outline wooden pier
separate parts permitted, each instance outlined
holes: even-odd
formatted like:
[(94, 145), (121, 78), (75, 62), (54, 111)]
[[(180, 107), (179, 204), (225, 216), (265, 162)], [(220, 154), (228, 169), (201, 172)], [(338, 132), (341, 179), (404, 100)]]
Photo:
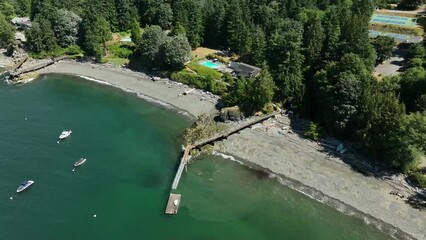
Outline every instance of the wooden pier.
[(182, 175), (183, 171), (186, 166), (188, 162), (189, 154), (192, 148), (193, 147), (189, 145), (185, 147), (185, 150), (183, 155), (181, 159), (179, 167), (174, 179), (172, 186), (172, 190), (176, 190), (178, 186), (180, 179)]
[(192, 145), (192, 149), (196, 148), (200, 148), (208, 144), (211, 144), (217, 141), (219, 141), (225, 139), (230, 136), (256, 124), (260, 122), (262, 122), (278, 114), (278, 112), (272, 112), (274, 113), (267, 114), (263, 116), (257, 117), (254, 118), (245, 122), (240, 125), (234, 127), (225, 132), (216, 134), (206, 139), (205, 139), (198, 141)]
[(177, 214), (180, 205), (181, 199), (181, 194), (177, 194), (171, 193), (169, 197), (165, 212), (166, 214), (173, 215)]
[[(264, 115), (264, 116), (254, 118), (250, 120), (232, 128), (225, 132), (216, 134), (206, 139), (201, 140), (192, 144), (186, 146), (182, 157), (176, 174), (174, 180), (172, 184), (172, 191), (176, 190), (177, 188), (183, 172), (188, 163), (189, 158), (191, 149), (200, 148), (208, 144), (211, 144), (215, 142), (220, 140), (225, 139), (231, 135), (237, 133), (242, 130), (252, 126), (253, 125), (268, 119), (276, 115), (278, 112), (273, 113)], [(178, 209), (180, 205), (180, 201), (181, 195), (177, 194), (171, 193), (167, 204), (165, 213), (168, 214), (173, 214), (173, 215), (177, 214)], [(176, 199), (178, 204), (174, 205)]]

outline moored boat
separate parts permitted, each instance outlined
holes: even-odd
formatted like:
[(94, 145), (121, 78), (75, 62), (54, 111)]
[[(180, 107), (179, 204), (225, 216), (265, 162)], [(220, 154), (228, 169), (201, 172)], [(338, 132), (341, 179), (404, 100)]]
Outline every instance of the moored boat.
[(18, 193), (22, 192), (23, 191), (29, 187), (35, 182), (31, 180), (28, 180), (21, 183), (21, 184), (16, 191)]
[(64, 132), (63, 130), (59, 137), (59, 140), (62, 140), (68, 138), (72, 133), (72, 131), (70, 130), (66, 131), (65, 129)]
[(84, 158), (80, 158), (79, 160), (74, 163), (74, 167), (77, 167), (85, 163), (86, 161), (86, 159)]

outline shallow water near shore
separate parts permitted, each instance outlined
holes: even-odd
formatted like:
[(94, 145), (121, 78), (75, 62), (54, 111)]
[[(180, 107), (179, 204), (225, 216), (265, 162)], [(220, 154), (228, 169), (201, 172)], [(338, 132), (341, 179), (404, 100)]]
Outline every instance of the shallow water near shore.
[[(280, 185), (276, 180), (231, 161), (215, 157), (196, 160), (184, 174), (178, 189), (182, 196), (182, 205), (177, 216), (167, 216), (163, 213), (180, 154), (179, 138), (190, 122), (175, 113), (139, 99), (135, 95), (73, 77), (52, 75), (22, 86), (10, 86), (0, 82), (0, 239), (22, 240), (27, 239), (88, 239), (252, 239), (391, 239), (387, 236), (361, 220), (344, 215), (301, 194)], [(34, 186), (19, 195), (15, 193), (16, 188), (25, 179), (35, 180)], [(58, 144), (57, 137), (63, 129), (73, 129), (71, 138)], [(86, 164), (72, 172), (73, 163), (81, 157), (87, 157)]]

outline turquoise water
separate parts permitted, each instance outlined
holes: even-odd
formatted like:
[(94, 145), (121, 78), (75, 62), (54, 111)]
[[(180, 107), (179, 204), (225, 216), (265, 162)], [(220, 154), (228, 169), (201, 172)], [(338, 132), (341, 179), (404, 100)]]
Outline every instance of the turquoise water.
[(215, 69), (220, 67), (220, 65), (213, 62), (209, 60), (205, 60), (199, 63), (202, 65), (210, 68), (211, 68)]
[[(376, 239), (381, 240), (390, 238), (357, 219), (349, 217), (284, 187), (266, 176), (235, 163), (212, 157), (195, 161), (184, 174), (178, 190), (182, 195), (182, 205), (177, 216), (168, 216), (163, 214), (173, 176), (178, 164), (180, 153), (179, 138), (190, 122), (177, 115), (121, 91), (75, 78), (53, 75), (23, 86), (10, 86), (0, 83), (0, 238), (16, 240), (75, 239), (85, 240), (98, 239), (261, 239)], [(25, 179), (32, 179), (36, 183), (22, 194), (15, 194), (16, 187)], [(73, 129), (72, 137), (59, 144), (55, 141), (63, 129)], [(87, 163), (73, 172), (73, 164), (79, 157), (87, 157)]]

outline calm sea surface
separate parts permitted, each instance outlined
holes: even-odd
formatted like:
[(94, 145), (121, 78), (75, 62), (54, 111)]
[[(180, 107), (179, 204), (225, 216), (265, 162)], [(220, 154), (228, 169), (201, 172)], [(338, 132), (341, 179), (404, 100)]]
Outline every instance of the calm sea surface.
[[(167, 216), (163, 214), (169, 191), (179, 159), (180, 151), (179, 137), (190, 123), (178, 115), (115, 89), (67, 76), (52, 75), (23, 86), (9, 86), (0, 82), (0, 239), (9, 240), (75, 240), (180, 239), (185, 240), (216, 239), (288, 239), (328, 239), (390, 239), (358, 219), (349, 217), (282, 186), (275, 181), (233, 162), (213, 157), (199, 160), (192, 164), (181, 180), (179, 191), (182, 195), (182, 205), (177, 216)], [(36, 184), (21, 194), (14, 193), (19, 184), (26, 179), (34, 180)], [(57, 137), (63, 129), (73, 129), (73, 134), (69, 139), (58, 144)], [(82, 156), (88, 159), (85, 165), (73, 171), (73, 163)]]

